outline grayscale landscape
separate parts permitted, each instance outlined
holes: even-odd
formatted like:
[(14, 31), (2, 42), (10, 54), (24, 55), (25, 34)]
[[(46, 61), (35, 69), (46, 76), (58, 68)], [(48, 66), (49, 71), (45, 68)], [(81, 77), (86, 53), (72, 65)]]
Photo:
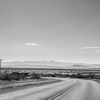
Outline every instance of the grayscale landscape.
[(0, 0), (0, 100), (100, 100), (100, 0)]

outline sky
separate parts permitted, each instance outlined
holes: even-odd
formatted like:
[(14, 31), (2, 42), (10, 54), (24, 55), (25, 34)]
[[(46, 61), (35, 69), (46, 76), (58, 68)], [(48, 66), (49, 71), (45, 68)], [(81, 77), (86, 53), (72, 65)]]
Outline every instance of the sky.
[(2, 61), (44, 61), (44, 60), (48, 61), (52, 60), (60, 62), (82, 63), (91, 63), (100, 64), (100, 0), (0, 0), (0, 58), (5, 59)]

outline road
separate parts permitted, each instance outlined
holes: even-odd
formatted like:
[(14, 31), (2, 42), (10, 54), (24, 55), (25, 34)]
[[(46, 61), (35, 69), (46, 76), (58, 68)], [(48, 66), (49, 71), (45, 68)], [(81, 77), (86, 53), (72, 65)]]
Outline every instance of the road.
[(63, 81), (56, 83), (45, 85), (37, 87), (34, 87), (22, 90), (9, 93), (0, 95), (0, 100), (100, 100), (100, 84), (94, 81), (89, 80), (73, 79), (63, 79)]

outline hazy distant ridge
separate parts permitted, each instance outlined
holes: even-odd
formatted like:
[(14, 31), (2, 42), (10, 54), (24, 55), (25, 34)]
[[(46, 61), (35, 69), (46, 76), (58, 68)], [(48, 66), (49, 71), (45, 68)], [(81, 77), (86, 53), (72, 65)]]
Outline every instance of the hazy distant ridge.
[(66, 63), (62, 62), (50, 61), (16, 61), (12, 62), (2, 62), (2, 67), (13, 67), (26, 68), (88, 68), (91, 66), (89, 64), (79, 63)]
[(75, 63), (66, 63), (62, 62), (50, 61), (21, 61), (23, 62), (17, 61), (13, 61), (15, 62), (2, 62), (2, 65), (41, 65), (54, 66), (71, 66), (75, 65), (73, 66), (82, 65), (86, 65), (88, 64), (78, 63), (79, 64)]

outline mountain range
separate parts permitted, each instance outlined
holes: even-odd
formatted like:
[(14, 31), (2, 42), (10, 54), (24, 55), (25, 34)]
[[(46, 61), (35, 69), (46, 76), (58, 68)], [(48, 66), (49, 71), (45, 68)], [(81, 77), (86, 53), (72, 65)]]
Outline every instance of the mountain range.
[(100, 64), (92, 64), (78, 63), (67, 63), (63, 62), (49, 61), (15, 61), (11, 62), (2, 62), (2, 67), (11, 67), (15, 68), (13, 67), (26, 68), (66, 68), (64, 69), (69, 68), (93, 68), (91, 67), (95, 68), (97, 67), (98, 69), (100, 65)]

